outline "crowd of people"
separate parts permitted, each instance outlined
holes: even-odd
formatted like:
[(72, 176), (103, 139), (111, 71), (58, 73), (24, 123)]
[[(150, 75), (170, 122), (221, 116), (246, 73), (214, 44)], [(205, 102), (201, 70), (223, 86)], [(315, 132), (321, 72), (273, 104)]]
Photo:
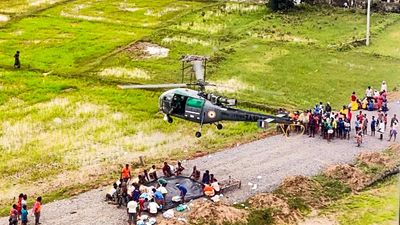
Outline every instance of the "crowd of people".
[[(367, 135), (369, 131), (371, 136), (375, 136), (375, 132), (378, 132), (380, 140), (383, 140), (384, 135), (387, 130), (388, 121), (387, 90), (387, 86), (385, 80), (382, 83), (381, 91), (373, 90), (370, 86), (366, 89), (364, 97), (360, 100), (354, 91), (350, 97), (350, 102), (348, 105), (344, 105), (339, 111), (334, 111), (329, 102), (316, 104), (314, 108), (300, 112), (289, 113), (289, 117), (298, 124), (305, 126), (305, 134), (309, 135), (309, 137), (314, 137), (318, 134), (329, 141), (335, 138), (342, 139), (350, 139), (350, 135), (354, 126), (354, 136), (359, 147), (362, 142), (362, 136)], [(390, 120), (390, 128), (388, 141), (395, 140), (397, 135), (399, 122), (395, 113)], [(366, 113), (363, 113), (362, 109), (372, 111), (376, 110), (377, 114), (368, 118)], [(353, 120), (353, 111), (357, 110), (361, 110), (358, 113)], [(352, 120), (355, 125), (352, 126)]]
[[(185, 197), (188, 192), (187, 187), (183, 184), (177, 183), (173, 184), (169, 184), (168, 178), (174, 176), (182, 176), (182, 174), (185, 169), (179, 161), (175, 167), (164, 162), (162, 169), (161, 167), (162, 175), (161, 177), (158, 176), (156, 166), (154, 165), (148, 170), (144, 170), (143, 173), (138, 174), (137, 177), (133, 177), (129, 164), (127, 164), (122, 169), (120, 179), (117, 181), (106, 195), (106, 200), (114, 203), (118, 205), (118, 207), (126, 206), (128, 215), (129, 224), (136, 224), (137, 218), (140, 217), (143, 212), (147, 212), (150, 216), (156, 216), (158, 212), (164, 209), (166, 205), (166, 198), (169, 193), (168, 192), (167, 185), (172, 185), (179, 191), (180, 195), (178, 196), (172, 196), (172, 201), (179, 203), (183, 203), (186, 201)], [(211, 197), (220, 192), (220, 187), (216, 178), (207, 169), (203, 174), (201, 181), (203, 185), (203, 191), (206, 196)], [(194, 166), (189, 178), (200, 182), (201, 172)], [(156, 183), (156, 185), (149, 185), (152, 184)]]
[[(26, 194), (21, 193), (18, 197), (18, 200), (16, 204), (13, 204), (9, 214), (9, 225), (17, 225), (20, 221), (22, 225), (27, 225), (28, 223), (28, 207), (27, 203), (28, 197)], [(35, 225), (42, 224), (40, 223), (40, 219), (42, 204), (42, 197), (38, 197), (35, 202), (32, 209), (32, 214), (34, 215), (35, 221)]]

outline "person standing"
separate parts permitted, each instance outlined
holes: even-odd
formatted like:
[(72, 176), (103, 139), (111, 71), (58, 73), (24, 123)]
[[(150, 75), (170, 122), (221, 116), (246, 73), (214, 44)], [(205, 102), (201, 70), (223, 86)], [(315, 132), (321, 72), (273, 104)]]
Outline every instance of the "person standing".
[(399, 122), (396, 116), (396, 114), (394, 114), (392, 118), (390, 123), (390, 127), (394, 127), (393, 126), (394, 123), (398, 123)]
[(380, 138), (378, 139), (383, 140), (383, 135), (385, 131), (385, 125), (383, 121), (381, 121), (383, 120), (379, 121), (378, 132), (380, 134)]
[(373, 98), (373, 93), (374, 95), (372, 88), (371, 90), (371, 86), (367, 86), (369, 87), (367, 88), (365, 94), (367, 98), (368, 102), (370, 102)]
[(375, 136), (376, 124), (375, 116), (372, 116), (371, 125), (371, 136)]
[(133, 224), (136, 225), (137, 223), (137, 209), (138, 205), (137, 202), (132, 199), (128, 202), (127, 206), (128, 220), (129, 225)]
[(121, 180), (122, 178), (124, 182), (128, 182), (128, 181), (131, 177), (131, 171), (129, 167), (129, 164), (126, 164), (124, 168), (122, 169), (121, 174)]
[(17, 225), (18, 223), (18, 214), (17, 205), (15, 204), (14, 203), (10, 211), (9, 218), (9, 225)]
[(15, 53), (14, 57), (15, 60), (14, 65), (15, 68), (20, 68), (21, 66), (19, 56), (20, 56), (20, 52), (18, 51), (16, 51), (16, 55)]
[(41, 224), (40, 221), (41, 212), (42, 206), (42, 198), (40, 195), (36, 200), (36, 201), (33, 207), (32, 211), (34, 215), (35, 219), (35, 225), (37, 225)]
[(392, 137), (394, 138), (394, 141), (396, 141), (397, 134), (398, 130), (397, 132), (398, 127), (398, 123), (396, 122), (395, 121), (392, 127), (391, 127), (389, 140), (387, 141), (391, 141)]
[(28, 221), (28, 212), (27, 207), (26, 205), (22, 205), (21, 216), (21, 225), (27, 225)]
[(385, 92), (389, 91), (387, 89), (387, 85), (385, 81), (382, 81), (381, 90), (381, 92), (385, 91)]

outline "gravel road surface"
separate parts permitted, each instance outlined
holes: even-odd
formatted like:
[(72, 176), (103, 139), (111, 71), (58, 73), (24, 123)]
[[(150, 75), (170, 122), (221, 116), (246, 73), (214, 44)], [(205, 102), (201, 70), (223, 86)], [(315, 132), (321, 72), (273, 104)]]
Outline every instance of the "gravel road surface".
[[(191, 168), (194, 164), (202, 171), (208, 169), (220, 180), (225, 179), (229, 176), (242, 180), (242, 188), (225, 195), (225, 201), (232, 203), (242, 201), (256, 193), (261, 192), (272, 191), (286, 176), (301, 175), (311, 176), (317, 174), (328, 165), (351, 162), (357, 154), (363, 151), (382, 151), (391, 144), (387, 140), (388, 130), (383, 142), (374, 137), (366, 136), (361, 147), (357, 148), (354, 140), (334, 140), (329, 143), (319, 137), (311, 138), (305, 135), (287, 138), (282, 136), (274, 136), (228, 149), (217, 153), (184, 162), (186, 173), (190, 173)], [(109, 225), (118, 224), (126, 224), (126, 209), (118, 209), (113, 205), (107, 204), (103, 200), (108, 187), (94, 190), (81, 194), (72, 198), (45, 204), (42, 213), (42, 224), (61, 225), (78, 225), (105, 224)], [(400, 104), (393, 101), (390, 105), (389, 119), (395, 113), (400, 114)], [(0, 218), (0, 224), (7, 224), (7, 218)], [(373, 115), (367, 112), (369, 118)]]

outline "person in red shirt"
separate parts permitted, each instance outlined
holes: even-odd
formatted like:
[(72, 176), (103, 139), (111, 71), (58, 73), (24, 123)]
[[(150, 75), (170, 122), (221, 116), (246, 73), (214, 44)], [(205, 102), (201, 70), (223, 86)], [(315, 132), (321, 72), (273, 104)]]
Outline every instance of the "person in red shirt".
[(357, 100), (357, 97), (355, 92), (353, 92), (351, 96), (351, 101), (354, 102)]
[(18, 199), (17, 206), (18, 216), (21, 215), (22, 205), (22, 201), (24, 194), (22, 193), (20, 193)]
[(347, 115), (347, 119), (349, 123), (351, 123), (352, 117), (352, 113), (350, 109), (349, 108)]
[(35, 225), (37, 225), (41, 224), (40, 222), (40, 218), (42, 206), (42, 197), (39, 196), (36, 200), (36, 201), (32, 209), (32, 211), (35, 217)]
[(9, 218), (9, 224), (12, 225), (17, 225), (18, 223), (18, 216), (17, 205), (15, 204), (14, 203), (10, 211)]
[(125, 180), (124, 181), (124, 182), (128, 182), (128, 181), (131, 177), (131, 171), (129, 167), (129, 164), (126, 164), (124, 168), (122, 169), (121, 174), (121, 179)]
[(171, 168), (166, 161), (165, 163), (164, 161), (164, 165), (162, 169), (163, 173), (165, 177), (169, 177), (173, 175), (172, 170), (171, 172)]

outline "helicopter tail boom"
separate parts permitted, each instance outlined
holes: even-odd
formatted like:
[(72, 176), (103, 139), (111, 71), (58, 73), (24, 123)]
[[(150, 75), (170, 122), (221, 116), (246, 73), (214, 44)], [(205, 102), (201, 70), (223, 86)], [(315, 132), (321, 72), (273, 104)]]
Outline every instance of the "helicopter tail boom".
[(229, 108), (225, 111), (221, 111), (221, 118), (222, 120), (233, 121), (241, 121), (256, 122), (260, 120), (267, 120), (268, 123), (272, 123), (289, 124), (293, 123), (293, 121), (285, 115), (283, 114), (275, 116), (268, 115), (257, 113), (241, 110)]

